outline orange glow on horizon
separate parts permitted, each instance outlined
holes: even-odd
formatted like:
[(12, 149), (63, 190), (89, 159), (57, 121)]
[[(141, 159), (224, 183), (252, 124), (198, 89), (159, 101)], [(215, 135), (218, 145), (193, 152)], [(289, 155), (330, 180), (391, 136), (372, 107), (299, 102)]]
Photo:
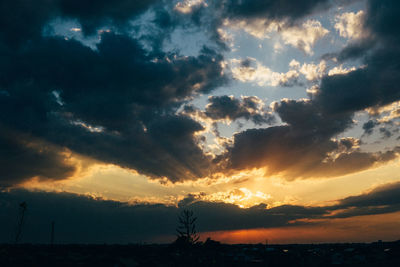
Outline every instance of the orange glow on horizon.
[(391, 241), (400, 240), (400, 212), (378, 215), (363, 216), (341, 219), (336, 219), (322, 220), (313, 224), (300, 226), (273, 228), (248, 229), (225, 231), (205, 232), (201, 233), (202, 241), (209, 237), (222, 243), (234, 244), (261, 243), (265, 244), (268, 239), (268, 244), (283, 244), (306, 243), (323, 243), (366, 242), (373, 242), (379, 240)]

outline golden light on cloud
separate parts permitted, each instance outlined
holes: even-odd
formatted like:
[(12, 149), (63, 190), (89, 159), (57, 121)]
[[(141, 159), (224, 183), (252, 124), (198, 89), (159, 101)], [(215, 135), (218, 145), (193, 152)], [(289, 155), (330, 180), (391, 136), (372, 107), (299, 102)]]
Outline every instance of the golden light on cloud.
[(29, 180), (19, 186), (27, 189), (62, 192), (63, 191), (100, 197), (113, 200), (135, 203), (145, 202), (150, 203), (162, 203), (170, 205), (175, 205), (189, 194), (193, 194), (199, 200), (230, 203), (246, 208), (263, 203), (268, 205), (268, 208), (286, 204), (299, 205), (314, 205), (323, 206), (330, 205), (336, 200), (351, 195), (357, 195), (380, 185), (400, 180), (400, 165), (398, 160), (380, 167), (345, 176), (333, 178), (287, 180), (278, 176), (264, 177), (265, 170), (257, 169), (239, 172), (231, 176), (221, 176), (216, 179), (209, 178), (168, 185), (161, 184), (156, 180), (152, 180), (134, 171), (118, 167), (118, 166), (81, 161), (82, 167), (81, 171), (69, 179), (56, 181), (35, 179)]
[(271, 195), (264, 193), (260, 191), (253, 192), (247, 188), (241, 187), (243, 188), (236, 188), (232, 190), (224, 192), (219, 192), (208, 194), (199, 194), (198, 197), (199, 200), (214, 202), (223, 202), (237, 205), (241, 208), (247, 208), (263, 203), (267, 203), (271, 199)]
[(195, 8), (201, 5), (207, 6), (207, 3), (204, 2), (204, 0), (185, 0), (180, 2), (179, 2), (176, 4), (174, 9), (179, 12), (184, 14), (188, 14), (192, 12), (194, 8)]

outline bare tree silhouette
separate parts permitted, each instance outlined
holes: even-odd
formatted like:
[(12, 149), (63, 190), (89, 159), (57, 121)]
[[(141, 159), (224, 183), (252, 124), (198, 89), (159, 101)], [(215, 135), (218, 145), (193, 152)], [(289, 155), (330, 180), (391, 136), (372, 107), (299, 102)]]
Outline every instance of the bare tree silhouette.
[(177, 238), (176, 242), (177, 242), (185, 244), (192, 245), (198, 242), (199, 238), (199, 235), (196, 230), (196, 226), (195, 223), (197, 219), (194, 215), (193, 211), (184, 209), (180, 214), (178, 218), (179, 225), (178, 226), (176, 230), (177, 232)]

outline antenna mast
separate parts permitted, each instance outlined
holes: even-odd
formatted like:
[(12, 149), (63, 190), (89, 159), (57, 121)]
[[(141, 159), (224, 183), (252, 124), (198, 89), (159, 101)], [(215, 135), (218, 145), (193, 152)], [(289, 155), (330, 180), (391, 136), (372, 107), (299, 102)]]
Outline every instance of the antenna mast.
[(20, 240), (22, 232), (22, 229), (24, 222), (25, 213), (27, 209), (27, 204), (25, 201), (19, 204), (19, 218), (18, 222), (16, 235), (15, 240), (15, 244), (17, 244)]
[(53, 247), (54, 244), (54, 237), (55, 227), (55, 223), (56, 222), (52, 221), (51, 226), (51, 235), (50, 242)]

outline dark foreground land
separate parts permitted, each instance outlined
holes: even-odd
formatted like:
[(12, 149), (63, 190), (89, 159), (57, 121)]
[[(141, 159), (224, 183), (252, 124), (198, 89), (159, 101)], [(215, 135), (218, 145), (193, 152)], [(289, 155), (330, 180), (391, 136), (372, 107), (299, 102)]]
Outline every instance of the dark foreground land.
[(400, 241), (392, 242), (379, 242), (367, 244), (331, 244), (309, 245), (225, 245), (212, 241), (204, 244), (187, 247), (180, 247), (173, 245), (43, 245), (32, 245), (28, 244), (18, 245), (0, 245), (0, 266), (114, 266), (230, 266), (356, 266), (400, 266)]

